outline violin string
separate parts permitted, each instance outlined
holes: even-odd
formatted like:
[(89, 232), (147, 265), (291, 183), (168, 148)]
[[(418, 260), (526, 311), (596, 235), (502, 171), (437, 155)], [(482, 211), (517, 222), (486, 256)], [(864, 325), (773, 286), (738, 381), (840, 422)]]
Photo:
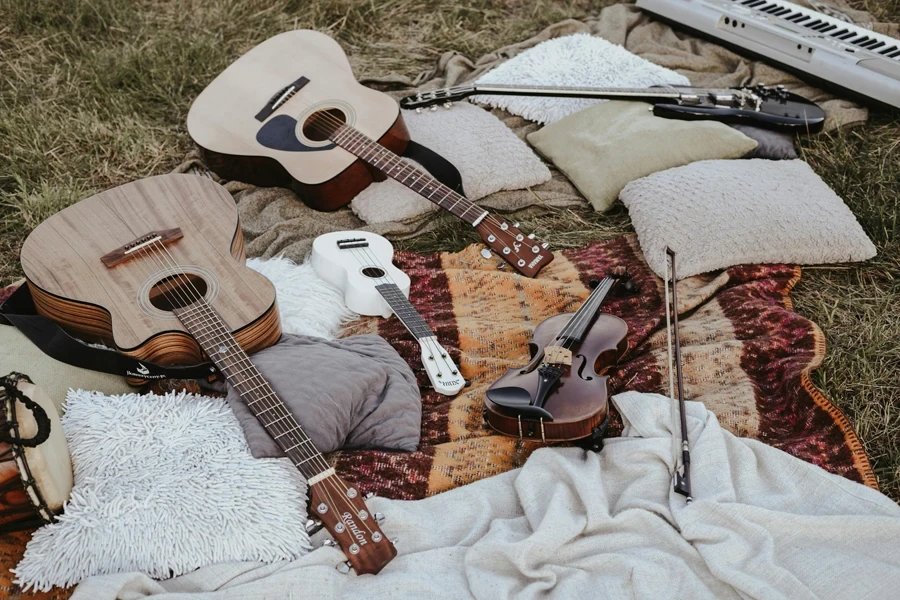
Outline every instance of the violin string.
[[(195, 294), (192, 299), (186, 289), (184, 294), (179, 293), (179, 301), (186, 302), (186, 306), (203, 300), (206, 307), (212, 311), (212, 307), (205, 302), (205, 298), (196, 287), (162, 242), (157, 241), (141, 249), (142, 253), (147, 248), (145, 255), (157, 259), (156, 253), (162, 258), (156, 262), (165, 270), (173, 270), (176, 276), (182, 278), (190, 287)], [(351, 514), (357, 514), (348, 494), (349, 488), (345, 482), (339, 477), (330, 474), (318, 482), (322, 484), (322, 492), (327, 498), (331, 506), (337, 508), (338, 504), (334, 501), (329, 490), (334, 491), (347, 507), (351, 510)], [(321, 453), (310, 441), (313, 451), (303, 448), (304, 441), (296, 448), (304, 459), (300, 464), (310, 461), (317, 461), (320, 472), (324, 472), (331, 468)], [(262, 381), (261, 386), (268, 388), (270, 396), (278, 397), (268, 382), (255, 368), (256, 373), (242, 383), (258, 378)], [(280, 420), (272, 422), (269, 426), (276, 431), (276, 435), (292, 433), (292, 428), (282, 428)], [(286, 417), (291, 415), (280, 400), (270, 408), (279, 411)], [(247, 356), (239, 356), (237, 360), (229, 365), (226, 362), (226, 369), (245, 361), (250, 365), (254, 366)], [(360, 522), (368, 532), (372, 533), (365, 519), (360, 516)], [(157, 246), (165, 252), (165, 256), (154, 247), (155, 253), (149, 251), (149, 246)], [(229, 331), (226, 338), (234, 339)], [(170, 264), (165, 265), (166, 255)], [(276, 423), (280, 424), (278, 428), (274, 428)]]
[(582, 304), (578, 311), (568, 321), (555, 339), (560, 342), (560, 345), (568, 349), (578, 342), (568, 340), (567, 338), (593, 317), (609, 290), (611, 282), (611, 278), (605, 278)]

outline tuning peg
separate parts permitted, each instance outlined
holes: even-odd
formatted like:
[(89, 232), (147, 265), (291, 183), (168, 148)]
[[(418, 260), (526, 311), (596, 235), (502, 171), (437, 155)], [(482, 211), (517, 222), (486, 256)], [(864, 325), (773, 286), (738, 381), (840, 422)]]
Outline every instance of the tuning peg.
[(498, 261), (497, 268), (499, 270), (504, 270), (506, 267), (507, 262), (500, 261), (499, 263)]
[(423, 110), (421, 107), (417, 107), (416, 109), (415, 107), (415, 112), (418, 114), (422, 114)]
[(308, 535), (312, 535), (323, 527), (323, 523), (318, 519), (308, 519), (305, 526), (306, 531)]
[(482, 248), (481, 253), (482, 257), (486, 259), (490, 259), (492, 256), (492, 252), (491, 250), (487, 248)]
[(325, 546), (332, 547), (336, 547), (338, 543), (334, 540), (329, 538), (323, 541), (323, 545)]
[(399, 538), (394, 538), (390, 540), (392, 544), (396, 546), (397, 545), (399, 544)]
[(519, 228), (520, 224), (519, 222), (515, 222), (513, 225), (514, 228)]
[(452, 102), (448, 101), (444, 103), (443, 106), (446, 109), (450, 109), (452, 106)]
[(549, 248), (549, 243), (545, 242), (541, 244), (542, 248), (547, 249)]
[(352, 568), (352, 564), (348, 561), (338, 563), (335, 567), (341, 574), (348, 574)]
[(432, 105), (430, 108), (431, 111), (433, 112), (437, 111), (437, 107), (436, 105)]
[(372, 492), (370, 492), (366, 494), (365, 493), (364, 498), (365, 500), (369, 500), (375, 497), (376, 497), (376, 493)]
[(375, 512), (373, 515), (373, 517), (376, 522), (376, 523), (380, 524), (384, 522), (385, 518), (384, 514)]
[(535, 234), (533, 233), (527, 235), (528, 239), (533, 239), (535, 238)]

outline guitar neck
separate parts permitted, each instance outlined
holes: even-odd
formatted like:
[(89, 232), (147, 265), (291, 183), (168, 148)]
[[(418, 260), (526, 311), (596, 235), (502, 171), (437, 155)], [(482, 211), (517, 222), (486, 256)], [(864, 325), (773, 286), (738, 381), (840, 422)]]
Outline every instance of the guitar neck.
[(545, 86), (501, 84), (477, 84), (472, 87), (471, 95), (515, 95), (551, 97), (604, 99), (638, 100), (657, 101), (669, 99), (676, 100), (682, 98), (682, 91), (674, 87), (665, 86), (644, 88), (583, 87), (579, 86)]
[(298, 423), (294, 417), (234, 338), (230, 329), (204, 298), (192, 304), (172, 311), (240, 395), (251, 411), (299, 471), (304, 475), (311, 485), (333, 472), (324, 457)]
[(336, 128), (329, 138), (335, 143), (409, 188), (423, 197), (472, 225), (476, 225), (487, 216), (487, 212), (437, 180), (425, 171), (415, 167), (377, 142), (369, 138), (349, 125), (344, 124)]
[(435, 337), (435, 334), (396, 284), (379, 284), (376, 288), (391, 308), (394, 313), (417, 340), (430, 337)]

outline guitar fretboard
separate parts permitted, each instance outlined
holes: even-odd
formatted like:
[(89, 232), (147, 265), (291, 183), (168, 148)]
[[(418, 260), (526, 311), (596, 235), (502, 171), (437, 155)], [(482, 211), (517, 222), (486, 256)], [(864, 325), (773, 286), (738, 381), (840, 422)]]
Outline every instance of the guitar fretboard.
[(443, 184), (423, 170), (413, 166), (377, 142), (369, 138), (349, 125), (343, 124), (336, 128), (329, 138), (335, 143), (427, 199), (474, 226), (487, 215), (486, 211), (470, 202), (464, 197)]
[(434, 333), (415, 308), (411, 304), (397, 285), (393, 284), (380, 284), (375, 287), (388, 303), (393, 311), (413, 336), (419, 339), (430, 337), (435, 337)]
[(308, 480), (329, 470), (328, 463), (269, 384), (236, 341), (230, 330), (215, 310), (202, 299), (186, 307), (175, 309), (174, 313), (240, 395), (251, 411), (292, 462)]

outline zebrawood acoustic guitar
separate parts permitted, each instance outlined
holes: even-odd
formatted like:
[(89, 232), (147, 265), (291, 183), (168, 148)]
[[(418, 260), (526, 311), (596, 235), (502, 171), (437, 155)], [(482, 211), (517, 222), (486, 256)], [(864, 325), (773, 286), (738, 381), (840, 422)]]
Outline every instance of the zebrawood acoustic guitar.
[(334, 210), (346, 205), (371, 182), (391, 177), (474, 227), (484, 242), (519, 273), (532, 278), (554, 258), (546, 244), (524, 234), (515, 226), (479, 207), (422, 170), (399, 158), (410, 139), (395, 99), (361, 85), (355, 79), (342, 48), (327, 35), (306, 29), (281, 33), (250, 50), (219, 75), (194, 101), (187, 118), (188, 132), (200, 148), (205, 163), (220, 176), (263, 186), (291, 187), (312, 209)]
[(166, 364), (196, 363), (208, 356), (310, 484), (310, 510), (332, 534), (357, 573), (376, 573), (397, 554), (393, 544), (386, 538), (356, 489), (338, 476), (248, 357), (248, 353), (275, 342), (281, 336), (273, 286), (266, 278), (245, 266), (243, 245), (236, 207), (229, 193), (211, 180), (191, 175), (164, 175), (130, 183), (82, 200), (49, 218), (33, 231), (22, 246), (21, 261), (38, 311), (79, 336), (101, 340), (133, 356)]

